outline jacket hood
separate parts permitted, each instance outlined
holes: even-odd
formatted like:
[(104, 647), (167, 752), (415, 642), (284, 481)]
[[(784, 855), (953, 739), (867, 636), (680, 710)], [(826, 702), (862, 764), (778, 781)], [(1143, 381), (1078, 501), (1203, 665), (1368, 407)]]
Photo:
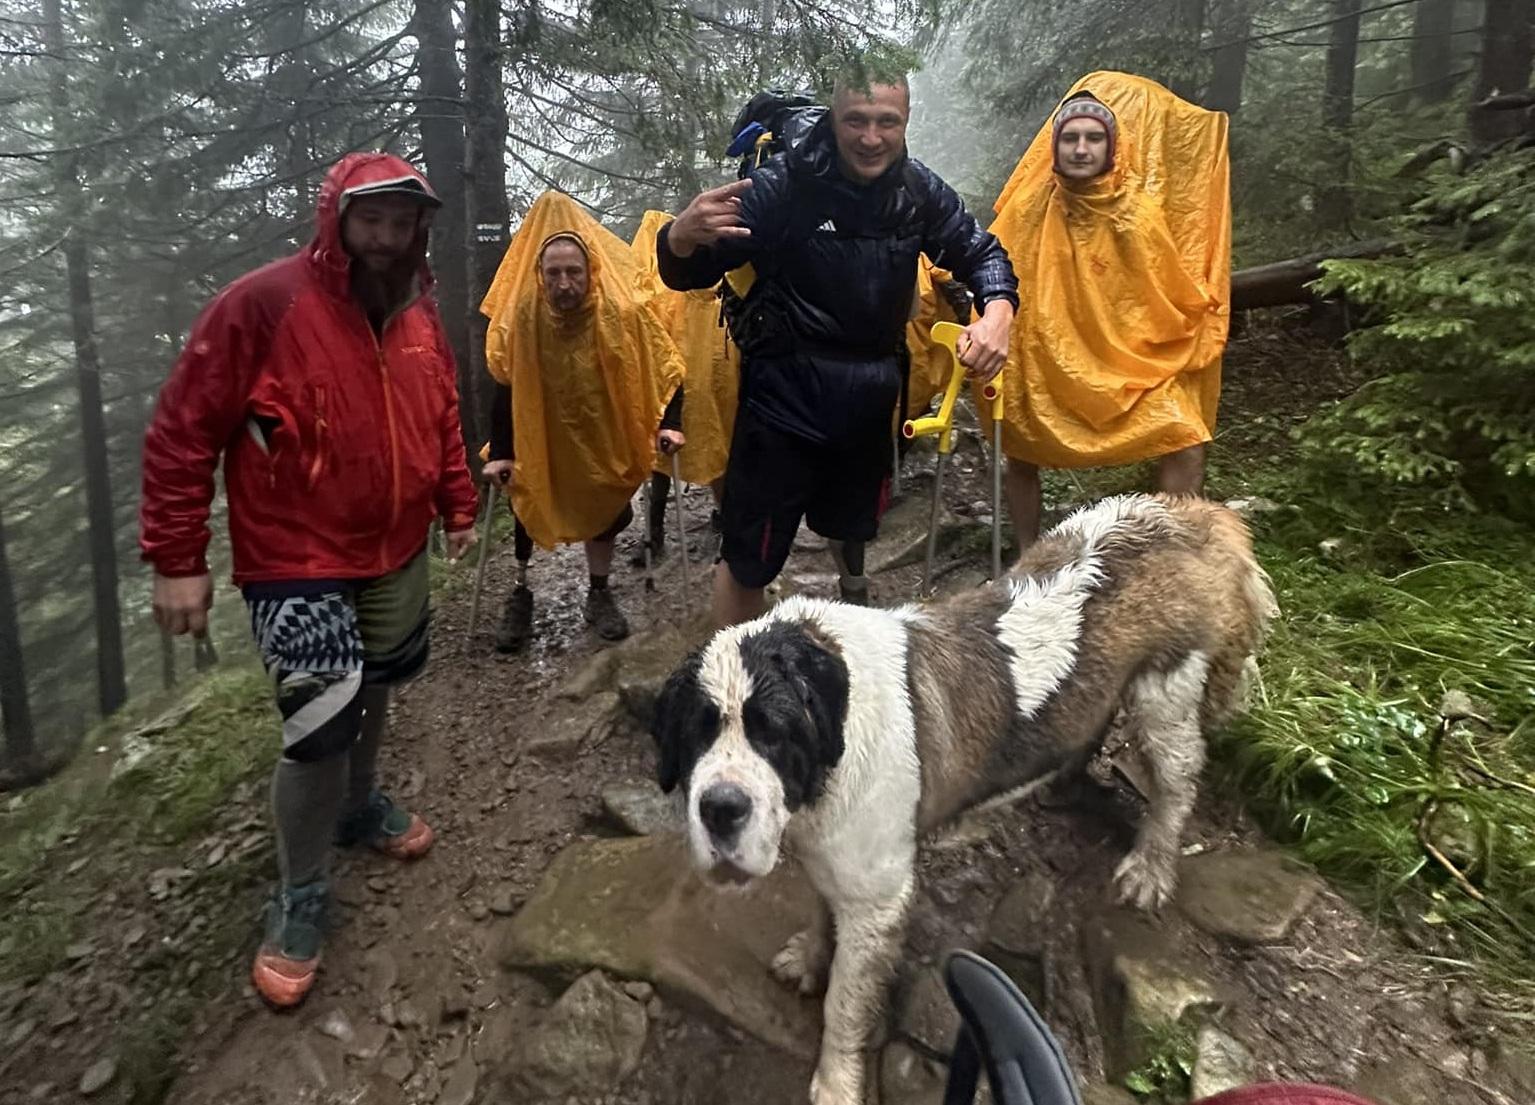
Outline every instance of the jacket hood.
[(431, 212), (441, 201), (423, 174), (397, 155), (377, 152), (347, 154), (328, 170), (318, 197), (314, 235), (304, 252), (322, 282), (339, 295), (348, 295), (351, 260), (342, 243), (340, 225), (346, 204), (353, 196), (364, 193), (405, 192), (421, 196), (423, 210), (414, 247), (417, 275), (422, 291), (431, 286), (433, 279), (427, 260), (427, 245)]

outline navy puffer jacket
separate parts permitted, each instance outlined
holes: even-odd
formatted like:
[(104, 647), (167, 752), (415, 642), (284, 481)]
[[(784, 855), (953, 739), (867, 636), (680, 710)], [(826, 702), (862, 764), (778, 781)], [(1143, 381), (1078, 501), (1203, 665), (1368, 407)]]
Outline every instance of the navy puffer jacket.
[(858, 184), (841, 175), (829, 117), (821, 120), (795, 149), (768, 160), (751, 174), (752, 187), (742, 199), (742, 218), (752, 237), (718, 243), (682, 259), (671, 253), (665, 228), (657, 241), (660, 276), (669, 287), (680, 290), (712, 287), (729, 271), (750, 262), (757, 273), (736, 336), (744, 351), (741, 400), (780, 429), (821, 442), (887, 437), (900, 386), (900, 354), (915, 285), (919, 252), (969, 286), (980, 306), (999, 297), (1017, 305), (1017, 281), (1005, 250), (969, 213), (956, 193), (928, 168), (905, 155), (874, 183)]

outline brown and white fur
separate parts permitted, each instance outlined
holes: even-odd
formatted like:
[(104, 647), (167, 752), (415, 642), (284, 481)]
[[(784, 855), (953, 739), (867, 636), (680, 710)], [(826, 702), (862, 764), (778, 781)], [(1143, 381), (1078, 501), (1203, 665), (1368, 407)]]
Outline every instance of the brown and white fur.
[(1037, 543), (1005, 580), (931, 605), (881, 610), (795, 597), (753, 622), (720, 631), (667, 681), (653, 723), (663, 790), (683, 786), (689, 848), (696, 865), (715, 881), (739, 884), (769, 873), (785, 849), (797, 856), (825, 904), (824, 921), (792, 938), (774, 962), (775, 975), (810, 994), (830, 969), (821, 1050), (810, 1096), (815, 1105), (861, 1104), (866, 1040), (879, 1015), (912, 897), (918, 837), (983, 800), (1089, 758), (1118, 712), (1148, 754), (1156, 790), (1133, 847), (1115, 873), (1121, 896), (1145, 909), (1165, 902), (1174, 890), (1180, 833), (1193, 804), (1205, 753), (1203, 733), (1239, 708), (1245, 677), (1276, 605), (1238, 516), (1208, 501), (1123, 495), (1077, 511)]

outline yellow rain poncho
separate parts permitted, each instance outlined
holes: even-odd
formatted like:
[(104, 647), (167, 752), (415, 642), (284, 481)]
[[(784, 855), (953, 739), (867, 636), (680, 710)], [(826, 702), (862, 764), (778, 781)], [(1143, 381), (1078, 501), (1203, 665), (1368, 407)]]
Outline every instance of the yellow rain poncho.
[(1036, 135), (995, 205), (998, 216), (991, 228), (1009, 252), (1019, 278), (1022, 304), (1013, 327), (1005, 388), (1004, 451), (1013, 458), (1052, 468), (1126, 463), (1159, 456), (1212, 439), (1220, 386), (1220, 358), (1228, 332), (1231, 222), (1226, 116), (1190, 105), (1150, 80), (1116, 72), (1096, 72), (1076, 82), (1069, 95), (1088, 90), (1114, 112), (1118, 126), (1114, 166), (1102, 178), (1070, 183), (1053, 172), (1052, 125), (1048, 122)]
[[(603, 532), (615, 521), (656, 462), (655, 438), (665, 407), (684, 376), (681, 358), (654, 311), (629, 246), (599, 224), (566, 195), (547, 191), (534, 203), (509, 246), (480, 310), (490, 319), (486, 342), (487, 369), (511, 390), (515, 463), (512, 497), (513, 510), (535, 542), (544, 547), (587, 540)], [(547, 303), (539, 269), (540, 253), (550, 236), (573, 234), (585, 248), (590, 269), (590, 289), (584, 309), (571, 316), (557, 315)]]
[(914, 418), (926, 411), (933, 399), (943, 391), (953, 370), (953, 359), (946, 348), (932, 343), (931, 332), (934, 323), (941, 321), (958, 322), (957, 315), (937, 286), (953, 279), (951, 274), (933, 265), (924, 255), (920, 255), (912, 317), (906, 326), (906, 337), (909, 359), (908, 398), (905, 417)]
[[(672, 216), (654, 210), (646, 212), (631, 245), (648, 289), (655, 294), (653, 305), (679, 351), (685, 366), (686, 394), (681, 425), (687, 444), (677, 455), (680, 474), (685, 482), (707, 484), (724, 475), (738, 403), (740, 354), (720, 322), (720, 301), (713, 290), (680, 292), (664, 287), (657, 272), (656, 235)], [(656, 470), (671, 475), (670, 462)]]

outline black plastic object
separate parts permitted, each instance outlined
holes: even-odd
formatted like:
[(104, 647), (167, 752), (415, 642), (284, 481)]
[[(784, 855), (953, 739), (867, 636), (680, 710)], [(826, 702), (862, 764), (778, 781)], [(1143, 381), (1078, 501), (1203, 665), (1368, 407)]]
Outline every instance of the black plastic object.
[[(740, 157), (737, 177), (746, 177), (756, 166), (760, 158), (795, 148), (826, 111), (809, 93), (773, 89), (756, 94), (740, 110), (731, 126), (732, 142), (727, 152), (731, 157)], [(772, 139), (764, 151), (755, 150), (755, 141), (765, 133), (772, 133)]]
[(1074, 1076), (1055, 1038), (1021, 991), (998, 967), (974, 953), (959, 950), (948, 957), (944, 971), (947, 990), (962, 1018), (944, 1098), (944, 1105), (971, 1105), (975, 1098), (980, 1070), (985, 1067), (995, 1105), (1081, 1105)]

